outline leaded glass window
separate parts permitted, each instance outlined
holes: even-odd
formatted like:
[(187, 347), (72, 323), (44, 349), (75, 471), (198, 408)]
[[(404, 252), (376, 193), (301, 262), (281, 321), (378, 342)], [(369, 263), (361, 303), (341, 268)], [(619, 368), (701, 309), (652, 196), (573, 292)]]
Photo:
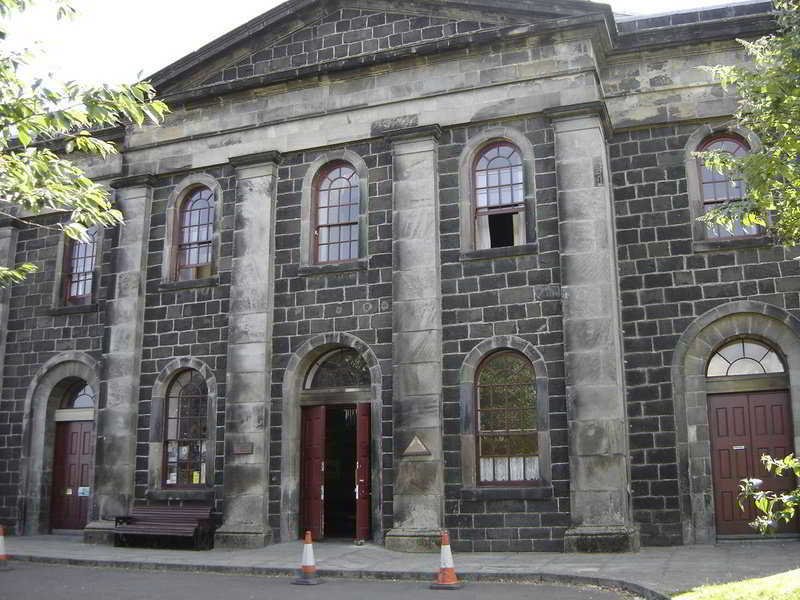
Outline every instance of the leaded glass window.
[(524, 243), (525, 212), (524, 173), (520, 151), (513, 144), (504, 141), (491, 144), (484, 148), (478, 156), (474, 168), (474, 176), (476, 245), (477, 249), (512, 246)]
[(176, 269), (176, 278), (181, 281), (210, 277), (213, 273), (214, 199), (214, 194), (208, 187), (198, 187), (192, 191), (183, 203), (179, 216), (179, 224)]
[(358, 174), (349, 163), (338, 162), (331, 165), (319, 175), (316, 192), (315, 235), (318, 263), (338, 262), (359, 258), (359, 248), (360, 187)]
[(63, 399), (60, 409), (73, 409), (94, 408), (96, 397), (95, 392), (92, 387), (81, 380), (78, 380), (68, 386)]
[[(704, 214), (729, 201), (736, 201), (744, 198), (746, 194), (746, 188), (744, 180), (740, 177), (733, 178), (706, 167), (701, 159), (698, 159), (698, 165)], [(726, 153), (738, 158), (748, 153), (750, 149), (743, 140), (736, 136), (719, 136), (706, 141), (698, 150), (703, 152), (710, 151), (718, 151)], [(722, 238), (755, 235), (759, 233), (759, 226), (752, 225), (746, 226), (740, 222), (732, 223), (731, 230), (720, 224), (707, 224), (707, 238)]]
[(93, 287), (97, 254), (97, 239), (98, 231), (96, 225), (87, 229), (86, 234), (87, 238), (82, 241), (73, 239), (69, 244), (65, 268), (64, 286), (65, 290), (64, 297), (66, 303), (70, 305), (81, 305), (91, 303), (92, 299)]
[(369, 369), (365, 361), (357, 351), (349, 348), (342, 348), (327, 354), (320, 359), (309, 372), (306, 389), (369, 387), (371, 382)]
[(500, 352), (490, 355), (482, 364), (478, 372), (477, 395), (477, 444), (479, 479), (480, 484), (505, 484), (537, 480), (541, 478), (539, 464), (535, 380), (532, 364), (522, 355), (515, 352)]
[(782, 362), (774, 350), (757, 341), (745, 339), (739, 339), (724, 346), (715, 352), (708, 364), (707, 371), (707, 377), (718, 377), (742, 375), (758, 375), (784, 373), (785, 369)]
[(165, 485), (182, 487), (205, 484), (208, 446), (208, 392), (206, 382), (198, 371), (187, 370), (180, 373), (173, 381), (169, 388), (167, 395), (166, 435), (165, 439), (166, 457), (166, 470)]

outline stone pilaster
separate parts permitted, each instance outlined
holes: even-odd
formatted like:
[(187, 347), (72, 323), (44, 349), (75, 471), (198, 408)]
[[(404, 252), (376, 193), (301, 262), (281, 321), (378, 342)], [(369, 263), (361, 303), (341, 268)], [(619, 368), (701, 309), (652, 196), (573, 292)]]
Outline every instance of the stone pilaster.
[[(2, 390), (6, 342), (7, 338), (10, 292), (10, 288), (0, 288), (0, 390)], [(17, 228), (8, 226), (10, 227), (0, 227), (0, 266), (5, 267), (12, 267), (15, 263), (15, 259), (17, 240)]]
[(600, 110), (599, 106), (553, 115), (558, 177), (566, 375), (569, 419), (572, 528), (565, 534), (566, 551), (635, 551), (639, 545), (638, 531), (632, 520), (628, 433), (625, 400), (614, 220), (606, 144)]
[(236, 169), (238, 182), (235, 245), (232, 274), (228, 361), (225, 436), (225, 497), (224, 521), (214, 538), (219, 547), (260, 547), (270, 542), (272, 537), (268, 524), (269, 406), (274, 267), (274, 231), (277, 171), (280, 156), (276, 151), (262, 154), (231, 158), (231, 162)]
[(103, 541), (104, 531), (108, 529), (107, 521), (126, 513), (134, 497), (134, 483), (142, 342), (145, 302), (145, 291), (152, 194), (152, 176), (144, 175), (114, 180), (111, 185), (115, 190), (116, 206), (123, 214), (126, 223), (118, 228), (112, 263), (115, 279), (106, 304), (106, 323), (101, 390), (96, 418), (97, 432), (95, 478), (95, 496), (100, 522), (89, 523), (85, 532), (85, 540), (93, 542)]
[(443, 466), (441, 418), (442, 375), (441, 356), (442, 334), (437, 150), (440, 129), (434, 126), (391, 132), (388, 136), (393, 145), (394, 196), (393, 201), (393, 395), (395, 471), (394, 504), (394, 527), (385, 535), (386, 548), (408, 551), (437, 551), (436, 544), (443, 519)]

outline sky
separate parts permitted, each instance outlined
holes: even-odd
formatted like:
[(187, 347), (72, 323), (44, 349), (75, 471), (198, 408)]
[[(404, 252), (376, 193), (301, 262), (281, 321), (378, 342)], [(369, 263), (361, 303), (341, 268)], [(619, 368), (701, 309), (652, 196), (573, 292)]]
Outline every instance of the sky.
[[(37, 76), (45, 76), (52, 72), (60, 80), (78, 80), (84, 83), (128, 83), (150, 75), (234, 28), (280, 4), (282, 0), (164, 0), (70, 0), (80, 15), (70, 22), (56, 22), (54, 7), (49, 0), (37, 0), (37, 6), (12, 22), (5, 47), (39, 49), (43, 54), (30, 69)], [(736, 2), (721, 0), (611, 0), (610, 4), (615, 12), (636, 15), (686, 10)]]

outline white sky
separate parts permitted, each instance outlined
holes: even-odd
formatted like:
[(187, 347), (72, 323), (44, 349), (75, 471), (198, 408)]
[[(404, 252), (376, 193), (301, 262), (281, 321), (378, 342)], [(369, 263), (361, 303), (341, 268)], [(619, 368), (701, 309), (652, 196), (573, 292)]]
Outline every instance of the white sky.
[[(71, 22), (57, 22), (52, 4), (47, 0), (38, 0), (38, 6), (14, 21), (6, 43), (16, 48), (40, 47), (47, 55), (32, 69), (39, 75), (54, 74), (61, 80), (75, 79), (85, 83), (117, 83), (134, 81), (140, 72), (148, 76), (212, 40), (281, 3), (281, 0), (141, 0), (70, 0), (81, 14)], [(735, 0), (610, 0), (615, 12), (636, 15), (678, 11), (700, 7), (735, 3)]]

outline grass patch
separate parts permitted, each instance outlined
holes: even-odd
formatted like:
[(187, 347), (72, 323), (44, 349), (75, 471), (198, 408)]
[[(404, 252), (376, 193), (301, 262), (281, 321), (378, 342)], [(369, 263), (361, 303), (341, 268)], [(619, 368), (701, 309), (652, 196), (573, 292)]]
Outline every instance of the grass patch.
[(673, 600), (800, 600), (800, 569), (798, 569), (767, 577), (745, 580), (731, 583), (701, 586), (673, 597)]

